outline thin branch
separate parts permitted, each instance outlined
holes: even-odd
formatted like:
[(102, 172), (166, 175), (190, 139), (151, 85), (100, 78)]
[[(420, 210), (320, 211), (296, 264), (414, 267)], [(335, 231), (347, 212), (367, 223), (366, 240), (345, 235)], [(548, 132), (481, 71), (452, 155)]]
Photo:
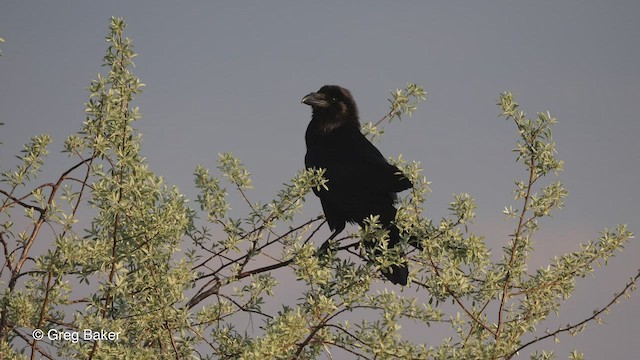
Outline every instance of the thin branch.
[(42, 214), (46, 211), (42, 208), (38, 206), (26, 204), (22, 200), (32, 195), (32, 193), (27, 194), (20, 198), (17, 198), (13, 196), (5, 191), (1, 189), (0, 190), (0, 194), (7, 196), (7, 198), (12, 200), (14, 202), (3, 205), (3, 208), (8, 207), (16, 203), (25, 208), (27, 208), (35, 210)]
[(508, 265), (507, 273), (505, 277), (498, 313), (497, 329), (494, 333), (496, 341), (498, 339), (502, 329), (503, 323), (503, 311), (508, 297), (509, 287), (511, 280), (511, 273), (510, 271), (516, 258), (516, 255), (519, 242), (523, 232), (523, 226), (525, 222), (524, 218), (527, 211), (533, 185), (535, 178), (535, 158), (532, 152), (531, 159), (531, 163), (529, 169), (529, 178), (526, 193), (524, 198), (523, 205), (519, 219), (518, 225), (515, 233), (510, 258)]
[[(198, 292), (187, 304), (187, 308), (190, 309), (207, 297), (217, 293), (217, 292), (222, 285), (216, 275), (223, 269), (233, 264), (249, 258), (249, 254), (246, 254), (234, 260), (229, 259), (228, 263), (222, 265), (217, 269), (208, 274), (196, 278), (195, 281), (210, 277), (214, 277), (215, 278), (202, 286)], [(308, 226), (324, 217), (320, 216), (308, 221), (301, 225), (291, 229), (286, 233), (273, 240), (269, 241), (261, 246), (252, 250), (259, 252), (266, 247), (274, 243), (279, 241), (286, 236), (307, 226)], [(272, 270), (289, 265), (293, 261), (290, 258), (288, 261), (271, 265), (264, 268), (256, 269), (238, 274), (237, 279), (239, 279), (259, 273)], [(325, 222), (320, 224), (304, 242), (306, 244)], [(205, 291), (204, 289), (214, 281), (218, 281), (217, 284)], [(193, 268), (204, 266), (205, 262)]]
[[(236, 281), (250, 276), (269, 271), (284, 267), (289, 265), (293, 262), (293, 258), (292, 258), (282, 262), (263, 267), (244, 272), (235, 277)], [(219, 283), (214, 286), (203, 292), (196, 295), (186, 304), (186, 308), (190, 309), (206, 298), (218, 292), (222, 284)]]
[[(374, 358), (368, 357), (362, 354), (348, 348), (341, 344), (334, 341), (325, 340), (321, 343), (332, 345), (341, 348), (341, 349), (350, 353), (354, 355), (359, 359), (372, 360), (376, 359)], [(368, 347), (369, 345), (364, 344)], [(326, 326), (331, 326), (330, 324)]]
[(570, 324), (553, 332), (541, 337), (538, 337), (522, 345), (505, 358), (509, 359), (516, 355), (525, 348), (533, 344), (551, 337), (554, 337), (561, 333), (568, 332), (578, 328), (591, 321), (595, 320), (603, 313), (609, 310), (613, 305), (617, 303), (622, 296), (628, 293), (629, 290), (633, 291), (633, 288), (640, 278), (640, 269), (629, 283), (627, 283), (620, 293), (614, 295), (614, 296), (610, 302), (599, 310), (594, 311), (593, 315), (578, 323), (572, 325)]
[[(273, 240), (267, 242), (259, 247), (256, 248), (255, 251), (260, 251), (266, 247), (270, 245), (279, 241), (286, 236), (296, 231), (317, 221), (323, 218), (322, 216), (318, 216), (297, 227), (290, 230), (286, 233)], [(230, 262), (222, 265), (217, 269), (213, 272), (209, 274), (203, 275), (195, 279), (197, 281), (205, 278), (214, 276), (222, 270), (234, 264), (244, 260), (250, 254), (246, 254), (234, 260), (229, 259)], [(193, 268), (195, 269), (203, 264), (201, 264)], [(314, 235), (317, 229), (311, 234)], [(310, 239), (309, 237), (305, 243)], [(221, 251), (221, 253), (225, 251)]]
[(318, 331), (325, 327), (327, 322), (329, 321), (339, 314), (348, 309), (345, 308), (332, 314), (328, 314), (321, 320), (319, 324), (315, 325), (310, 333), (298, 347), (298, 350), (294, 356), (297, 360), (308, 343), (314, 338)]
[(270, 319), (273, 319), (274, 317), (266, 313), (264, 313), (260, 311), (249, 309), (246, 306), (239, 303), (229, 296), (220, 293), (216, 294), (216, 295), (225, 299), (229, 301), (235, 305), (238, 309), (244, 312), (252, 313), (266, 317)]
[[(54, 358), (50, 355), (42, 351), (44, 350), (38, 346), (36, 346), (36, 349), (40, 355), (48, 359), (49, 359), (53, 360)], [(25, 335), (14, 329), (14, 331), (13, 331), (16, 335), (22, 339), (28, 344), (30, 343), (30, 340)], [(36, 341), (34, 340), (32, 340), (35, 345)]]
[(267, 266), (259, 268), (244, 272), (238, 275), (237, 278), (238, 280), (243, 278), (261, 273), (273, 270), (290, 265), (294, 261), (294, 257), (285, 261)]
[(180, 356), (178, 351), (177, 346), (173, 337), (172, 331), (167, 320), (165, 319), (164, 325), (166, 330), (167, 330), (175, 357), (175, 359), (180, 359)]

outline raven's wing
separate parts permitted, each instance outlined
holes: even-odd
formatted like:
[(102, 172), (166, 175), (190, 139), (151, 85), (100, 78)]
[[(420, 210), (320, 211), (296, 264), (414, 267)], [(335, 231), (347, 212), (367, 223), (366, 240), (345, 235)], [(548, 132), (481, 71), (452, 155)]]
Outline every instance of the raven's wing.
[(412, 183), (396, 166), (389, 164), (377, 148), (362, 134), (355, 131), (351, 133), (342, 134), (321, 147), (308, 149), (305, 159), (306, 168), (326, 168), (325, 176), (329, 181), (328, 186), (340, 188), (353, 193), (372, 194), (385, 194), (399, 192), (411, 188)]
[(346, 170), (348, 176), (358, 181), (365, 191), (373, 193), (397, 193), (412, 187), (411, 181), (403, 174), (399, 168), (388, 163), (388, 162), (377, 148), (363, 135), (359, 133), (351, 138), (349, 151), (352, 156), (348, 156), (352, 167)]

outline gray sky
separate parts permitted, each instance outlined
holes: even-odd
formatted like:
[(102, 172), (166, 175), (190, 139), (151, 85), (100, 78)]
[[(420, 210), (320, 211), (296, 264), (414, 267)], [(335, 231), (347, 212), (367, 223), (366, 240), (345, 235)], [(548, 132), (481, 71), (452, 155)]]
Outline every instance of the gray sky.
[[(192, 173), (197, 163), (213, 169), (219, 152), (234, 152), (253, 174), (255, 200), (266, 201), (303, 166), (304, 136), (311, 109), (299, 103), (302, 96), (326, 84), (339, 84), (351, 90), (358, 102), (362, 121), (375, 121), (387, 112), (387, 92), (413, 81), (425, 87), (429, 97), (412, 117), (390, 126), (378, 147), (386, 155), (421, 161), (434, 192), (427, 202), (427, 215), (436, 219), (444, 215), (452, 193), (469, 192), (479, 203), (475, 231), (486, 236), (496, 254), (514, 225), (504, 221), (500, 210), (512, 203), (513, 181), (524, 176), (511, 151), (516, 141), (514, 126), (499, 118), (496, 103), (500, 91), (511, 90), (527, 114), (548, 110), (560, 120), (553, 133), (566, 168), (560, 177), (570, 193), (565, 209), (541, 223), (545, 228), (535, 240), (539, 249), (532, 266), (545, 265), (549, 257), (578, 249), (578, 242), (595, 239), (602, 228), (628, 222), (632, 231), (640, 232), (640, 195), (637, 186), (640, 175), (640, 119), (636, 112), (640, 94), (640, 3), (629, 1), (510, 2), (506, 1), (429, 2), (343, 1), (310, 2), (169, 2), (165, 1), (55, 2), (3, 1), (0, 7), (0, 34), (7, 42), (0, 45), (0, 123), (0, 150), (4, 168), (33, 134), (50, 133), (53, 137), (52, 153), (58, 153), (66, 136), (81, 129), (87, 84), (100, 72), (109, 16), (124, 16), (137, 53), (135, 72), (147, 86), (136, 102), (144, 116), (136, 125), (144, 135), (143, 151), (152, 169), (194, 199)], [(639, 352), (640, 300), (638, 295), (616, 307), (601, 326), (592, 325), (579, 337), (562, 336), (560, 345), (544, 342), (542, 348), (559, 350), (558, 358), (566, 358), (568, 349), (576, 347), (592, 359), (634, 359)], [(579, 282), (576, 291), (560, 314), (562, 324), (580, 320), (611, 298), (638, 268), (640, 248), (636, 240), (606, 268)], [(63, 156), (53, 154), (47, 169), (58, 172), (65, 163)], [(304, 215), (314, 216), (320, 209), (317, 199), (310, 197)]]

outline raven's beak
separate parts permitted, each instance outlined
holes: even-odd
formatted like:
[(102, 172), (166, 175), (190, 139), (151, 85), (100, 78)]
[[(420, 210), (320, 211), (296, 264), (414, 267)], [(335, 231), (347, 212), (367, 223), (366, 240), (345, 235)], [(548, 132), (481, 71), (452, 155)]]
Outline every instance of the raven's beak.
[(324, 94), (316, 93), (311, 93), (307, 95), (300, 101), (304, 104), (314, 107), (319, 107), (321, 108), (328, 107), (330, 102), (326, 101), (326, 97)]

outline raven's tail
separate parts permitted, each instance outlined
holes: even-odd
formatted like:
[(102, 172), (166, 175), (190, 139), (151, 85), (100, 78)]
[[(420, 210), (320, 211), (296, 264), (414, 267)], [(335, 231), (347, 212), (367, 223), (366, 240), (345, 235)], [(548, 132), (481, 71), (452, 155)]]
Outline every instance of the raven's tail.
[[(408, 275), (409, 271), (407, 263), (403, 256), (403, 263), (399, 265), (394, 265), (381, 271), (384, 276), (391, 282), (394, 284), (407, 285), (408, 279)], [(400, 237), (398, 228), (394, 225), (390, 224), (388, 227), (389, 233), (389, 248), (393, 248), (400, 243)]]
[(406, 263), (402, 265), (393, 265), (389, 268), (382, 270), (382, 274), (391, 282), (394, 284), (399, 284), (404, 286), (407, 285), (408, 279), (408, 266)]

